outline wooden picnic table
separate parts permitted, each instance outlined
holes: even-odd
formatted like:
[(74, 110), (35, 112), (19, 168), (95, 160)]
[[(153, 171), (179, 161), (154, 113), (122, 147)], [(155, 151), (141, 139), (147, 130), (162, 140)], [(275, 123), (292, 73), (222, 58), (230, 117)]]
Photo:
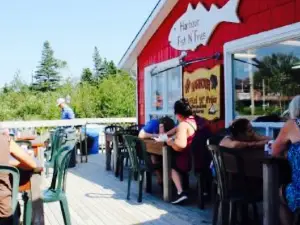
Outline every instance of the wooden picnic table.
[[(279, 192), (280, 180), (283, 176), (283, 178), (290, 177), (290, 171), (289, 167), (288, 162), (285, 158), (275, 158), (270, 155), (266, 154), (263, 149), (247, 149), (243, 150), (237, 150), (236, 153), (242, 157), (245, 163), (244, 167), (246, 176), (255, 177), (259, 177), (263, 179), (263, 225), (279, 225)], [(229, 163), (225, 161), (226, 165), (229, 165)]]
[(39, 153), (39, 148), (44, 147), (45, 147), (45, 143), (43, 142), (38, 141), (34, 140), (32, 140), (31, 143), (32, 148), (34, 152), (34, 156), (37, 157), (38, 157)]
[(159, 155), (163, 157), (163, 197), (164, 201), (170, 202), (172, 197), (171, 168), (171, 151), (172, 151), (165, 143), (161, 142), (156, 142), (155, 140), (149, 139), (145, 139), (144, 141), (146, 146), (147, 152), (152, 154)]
[(34, 135), (28, 135), (30, 136), (26, 136), (16, 137), (16, 140), (21, 141), (31, 141), (36, 139), (38, 137)]

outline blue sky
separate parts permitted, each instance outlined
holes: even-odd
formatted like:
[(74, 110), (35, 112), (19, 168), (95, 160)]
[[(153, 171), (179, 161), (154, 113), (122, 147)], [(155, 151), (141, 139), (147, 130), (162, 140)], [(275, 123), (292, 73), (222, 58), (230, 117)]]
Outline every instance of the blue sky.
[(0, 13), (0, 87), (12, 80), (16, 71), (20, 69), (20, 76), (27, 82), (31, 82), (31, 74), (36, 68), (41, 57), (42, 44), (45, 40), (49, 40), (57, 58), (68, 61), (68, 67), (63, 73), (64, 76), (79, 77), (81, 72), (84, 67), (93, 67), (92, 54), (95, 46), (98, 47), (101, 56), (114, 61), (117, 63), (151, 12), (158, 0), (88, 0), (84, 1), (80, 0), (54, 0), (48, 1), (30, 0), (28, 1), (6, 1), (1, 4)]

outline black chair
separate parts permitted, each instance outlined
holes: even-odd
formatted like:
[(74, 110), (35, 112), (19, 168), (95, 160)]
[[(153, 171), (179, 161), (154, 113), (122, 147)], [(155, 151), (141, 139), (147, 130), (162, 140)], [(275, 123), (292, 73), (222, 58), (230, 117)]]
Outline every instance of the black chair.
[(118, 151), (117, 168), (117, 172), (116, 176), (118, 176), (120, 177), (120, 181), (123, 181), (124, 162), (125, 158), (126, 160), (126, 166), (128, 165), (128, 161), (129, 157), (127, 146), (125, 144), (124, 135), (129, 135), (137, 137), (138, 135), (138, 130), (134, 130), (126, 129), (125, 130), (118, 132), (119, 146)]
[[(255, 224), (259, 224), (259, 220), (256, 202), (262, 201), (262, 197), (261, 193), (257, 193), (247, 188), (247, 179), (244, 172), (244, 165), (243, 160), (233, 149), (221, 148), (217, 145), (211, 143), (209, 138), (207, 145), (210, 152), (212, 156), (214, 167), (216, 172), (216, 176), (218, 192), (215, 201), (213, 216), (213, 225), (216, 225), (218, 221), (219, 207), (221, 205), (221, 221), (224, 223), (229, 222), (230, 225), (236, 224), (237, 216), (237, 206), (241, 205), (243, 209), (248, 209), (248, 205), (251, 204), (253, 209)], [(230, 155), (234, 159), (236, 167), (236, 172), (241, 182), (241, 186), (237, 187), (231, 188), (229, 184), (228, 175), (226, 168), (226, 164), (224, 160), (224, 154)], [(229, 218), (225, 217), (228, 215), (227, 209), (229, 209)], [(241, 223), (244, 224), (244, 221)]]
[(211, 175), (210, 168), (209, 168), (211, 160), (211, 156), (207, 148), (206, 144), (207, 140), (211, 135), (211, 133), (208, 126), (203, 126), (203, 127), (196, 131), (196, 133), (191, 146), (192, 160), (192, 170), (197, 179), (198, 205), (199, 209), (204, 209), (204, 205), (205, 201), (204, 200), (205, 193), (206, 191), (209, 195), (209, 185), (211, 182)]
[(104, 132), (107, 133), (113, 133), (117, 131), (121, 131), (125, 129), (121, 126), (115, 125), (108, 125), (110, 126), (106, 126), (104, 129)]
[(126, 130), (135, 130), (140, 131), (144, 126), (144, 124), (133, 124), (135, 125), (131, 125), (126, 128)]
[(151, 193), (152, 178), (152, 174), (156, 169), (160, 169), (162, 165), (158, 164), (152, 164), (152, 163), (148, 155), (144, 141), (135, 136), (128, 135), (124, 135), (125, 144), (126, 144), (128, 151), (131, 164), (130, 164), (129, 168), (128, 187), (127, 198), (129, 201), (130, 197), (130, 193), (131, 181), (134, 174), (137, 174), (138, 178), (139, 187), (138, 202), (142, 202), (143, 183), (145, 174), (146, 172), (146, 181), (147, 185), (146, 190), (147, 192)]
[[(113, 134), (117, 132), (123, 131), (125, 129), (121, 126), (117, 125), (109, 125), (104, 128), (104, 133), (106, 137), (106, 134)], [(113, 148), (113, 142), (110, 142), (108, 147), (110, 149), (106, 149), (106, 154), (107, 154), (111, 155), (111, 151)], [(108, 169), (108, 166), (110, 169), (110, 165), (106, 165)], [(122, 149), (122, 146), (118, 145), (120, 149), (120, 146)], [(117, 174), (114, 175), (117, 176)], [(110, 160), (109, 161), (110, 163)]]

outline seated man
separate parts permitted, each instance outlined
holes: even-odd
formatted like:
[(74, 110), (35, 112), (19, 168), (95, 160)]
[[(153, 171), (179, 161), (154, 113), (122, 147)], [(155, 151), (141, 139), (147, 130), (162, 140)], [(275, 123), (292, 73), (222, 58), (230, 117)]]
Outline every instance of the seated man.
[(174, 121), (169, 117), (166, 116), (159, 119), (152, 119), (140, 130), (139, 135), (138, 137), (142, 139), (150, 138), (154, 137), (158, 137), (159, 133), (159, 124), (163, 124), (164, 125), (164, 129), (167, 135), (170, 136), (174, 135), (176, 132), (176, 127)]
[[(159, 125), (163, 123), (164, 129), (164, 130), (168, 136), (172, 136), (176, 133), (176, 129), (174, 121), (169, 117), (166, 116), (159, 119), (151, 119), (141, 130), (138, 137), (142, 139), (157, 137), (159, 136)], [(153, 164), (157, 164), (161, 161), (161, 157), (160, 156), (151, 154), (151, 160)], [(162, 186), (162, 176), (161, 171), (155, 171), (157, 178), (157, 183)]]

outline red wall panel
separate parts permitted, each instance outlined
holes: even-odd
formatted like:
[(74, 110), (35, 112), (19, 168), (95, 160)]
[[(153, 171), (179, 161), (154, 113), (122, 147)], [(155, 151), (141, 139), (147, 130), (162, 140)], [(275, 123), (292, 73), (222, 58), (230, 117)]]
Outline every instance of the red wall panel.
[[(240, 0), (238, 11), (239, 18), (241, 19), (241, 23), (237, 24), (229, 23), (222, 23), (217, 27), (210, 40), (207, 46), (201, 46), (197, 48), (195, 52), (189, 51), (186, 59), (191, 59), (197, 57), (201, 57), (210, 56), (216, 52), (220, 52), (223, 53), (223, 45), (227, 42), (244, 37), (300, 21), (300, 0)], [(168, 40), (169, 33), (174, 23), (186, 10), (189, 3), (191, 3), (195, 6), (199, 1), (208, 9), (210, 8), (211, 4), (215, 4), (219, 7), (224, 6), (229, 0), (180, 0), (179, 1), (172, 11), (150, 40), (138, 58), (138, 102), (139, 122), (144, 124), (144, 104), (145, 100), (144, 85), (144, 68), (150, 65), (164, 61), (179, 56), (180, 52), (174, 49), (169, 45)], [(210, 68), (217, 64), (224, 64), (222, 59), (218, 61), (212, 60), (191, 65), (184, 69), (190, 71), (201, 67)], [(224, 118), (224, 106), (221, 113), (221, 117)], [(222, 97), (224, 92), (222, 87)], [(221, 98), (221, 103), (225, 101)]]

